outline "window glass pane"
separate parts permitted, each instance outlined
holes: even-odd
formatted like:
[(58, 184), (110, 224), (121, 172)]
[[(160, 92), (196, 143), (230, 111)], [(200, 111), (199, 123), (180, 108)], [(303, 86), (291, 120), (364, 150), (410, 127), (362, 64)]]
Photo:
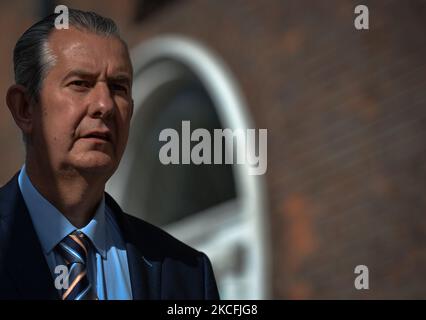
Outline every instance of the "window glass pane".
[[(140, 123), (142, 133), (137, 138), (137, 153), (128, 190), (126, 203), (131, 203), (132, 208), (137, 210), (145, 220), (158, 225), (166, 225), (236, 197), (232, 166), (224, 164), (196, 164), (163, 165), (159, 160), (159, 150), (167, 142), (159, 141), (159, 133), (166, 128), (174, 128), (182, 140), (181, 129), (183, 120), (190, 120), (191, 132), (198, 128), (206, 128), (211, 134), (213, 144), (213, 129), (218, 129), (222, 127), (212, 101), (203, 87), (195, 80), (186, 80), (171, 86), (165, 87), (154, 94), (146, 102), (150, 111), (144, 115), (145, 119), (136, 119), (135, 123)], [(195, 145), (199, 142), (191, 142), (191, 149)], [(212, 161), (214, 157), (214, 151), (212, 146)], [(222, 157), (224, 154), (224, 147), (222, 147)]]

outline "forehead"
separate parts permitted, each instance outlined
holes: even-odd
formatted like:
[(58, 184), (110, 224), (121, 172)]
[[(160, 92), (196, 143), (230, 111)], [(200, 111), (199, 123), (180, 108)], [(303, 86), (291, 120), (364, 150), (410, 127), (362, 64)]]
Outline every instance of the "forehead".
[(113, 36), (105, 36), (86, 31), (82, 31), (72, 27), (68, 29), (55, 30), (49, 35), (48, 44), (50, 50), (55, 57), (56, 62), (54, 68), (62, 70), (65, 72), (77, 68), (86, 70), (89, 72), (102, 72), (106, 70), (108, 74), (121, 73), (128, 73), (131, 77), (132, 69), (128, 51), (125, 45), (117, 38)]

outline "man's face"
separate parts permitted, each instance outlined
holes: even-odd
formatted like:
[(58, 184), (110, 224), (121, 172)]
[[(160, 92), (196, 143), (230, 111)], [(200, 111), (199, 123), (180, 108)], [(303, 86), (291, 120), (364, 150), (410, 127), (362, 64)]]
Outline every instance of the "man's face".
[(56, 59), (54, 66), (49, 70), (43, 82), (40, 94), (40, 103), (36, 108), (33, 128), (31, 133), (34, 151), (38, 161), (48, 161), (50, 166), (56, 171), (76, 170), (102, 174), (109, 178), (118, 166), (126, 145), (133, 108), (131, 95), (132, 69), (127, 50), (120, 40), (114, 37), (105, 37), (71, 28), (67, 30), (54, 30), (49, 38), (49, 47)]

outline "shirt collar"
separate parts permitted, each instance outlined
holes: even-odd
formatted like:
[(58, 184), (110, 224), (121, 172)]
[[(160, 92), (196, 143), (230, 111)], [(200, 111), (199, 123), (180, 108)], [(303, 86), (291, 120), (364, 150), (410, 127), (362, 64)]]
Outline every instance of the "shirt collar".
[(105, 197), (103, 196), (94, 216), (90, 222), (84, 227), (80, 229), (76, 228), (63, 214), (38, 192), (31, 182), (26, 172), (25, 164), (23, 166), (18, 177), (19, 186), (30, 215), (37, 234), (45, 254), (49, 254), (61, 240), (74, 231), (79, 230), (85, 234), (91, 241), (96, 249), (104, 259), (106, 256), (106, 247), (105, 242), (106, 238), (105, 211)]
[(80, 229), (92, 242), (96, 249), (101, 255), (104, 258), (106, 258), (106, 236), (105, 207), (105, 197), (103, 196), (94, 216), (92, 219), (84, 228)]

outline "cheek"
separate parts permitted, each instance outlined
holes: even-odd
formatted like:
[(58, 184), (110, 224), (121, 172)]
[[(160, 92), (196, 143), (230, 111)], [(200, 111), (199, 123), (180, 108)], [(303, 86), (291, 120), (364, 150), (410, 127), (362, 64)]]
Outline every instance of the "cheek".
[(44, 136), (48, 144), (54, 146), (55, 150), (65, 150), (70, 148), (75, 130), (76, 116), (70, 109), (58, 110), (60, 108), (53, 110), (45, 111), (43, 117), (43, 126)]
[(55, 151), (65, 151), (71, 148), (75, 134), (75, 131), (83, 115), (81, 108), (79, 106), (83, 105), (79, 99), (68, 92), (66, 88), (61, 88), (51, 73), (50, 77), (46, 78), (44, 86), (41, 93), (41, 111), (39, 115), (40, 127), (45, 142), (55, 148)]
[(62, 122), (51, 119), (49, 119), (46, 123), (44, 130), (44, 136), (47, 144), (51, 149), (55, 151), (54, 153), (58, 155), (61, 150), (66, 150), (69, 146), (69, 131), (64, 120), (62, 124), (60, 123)]

